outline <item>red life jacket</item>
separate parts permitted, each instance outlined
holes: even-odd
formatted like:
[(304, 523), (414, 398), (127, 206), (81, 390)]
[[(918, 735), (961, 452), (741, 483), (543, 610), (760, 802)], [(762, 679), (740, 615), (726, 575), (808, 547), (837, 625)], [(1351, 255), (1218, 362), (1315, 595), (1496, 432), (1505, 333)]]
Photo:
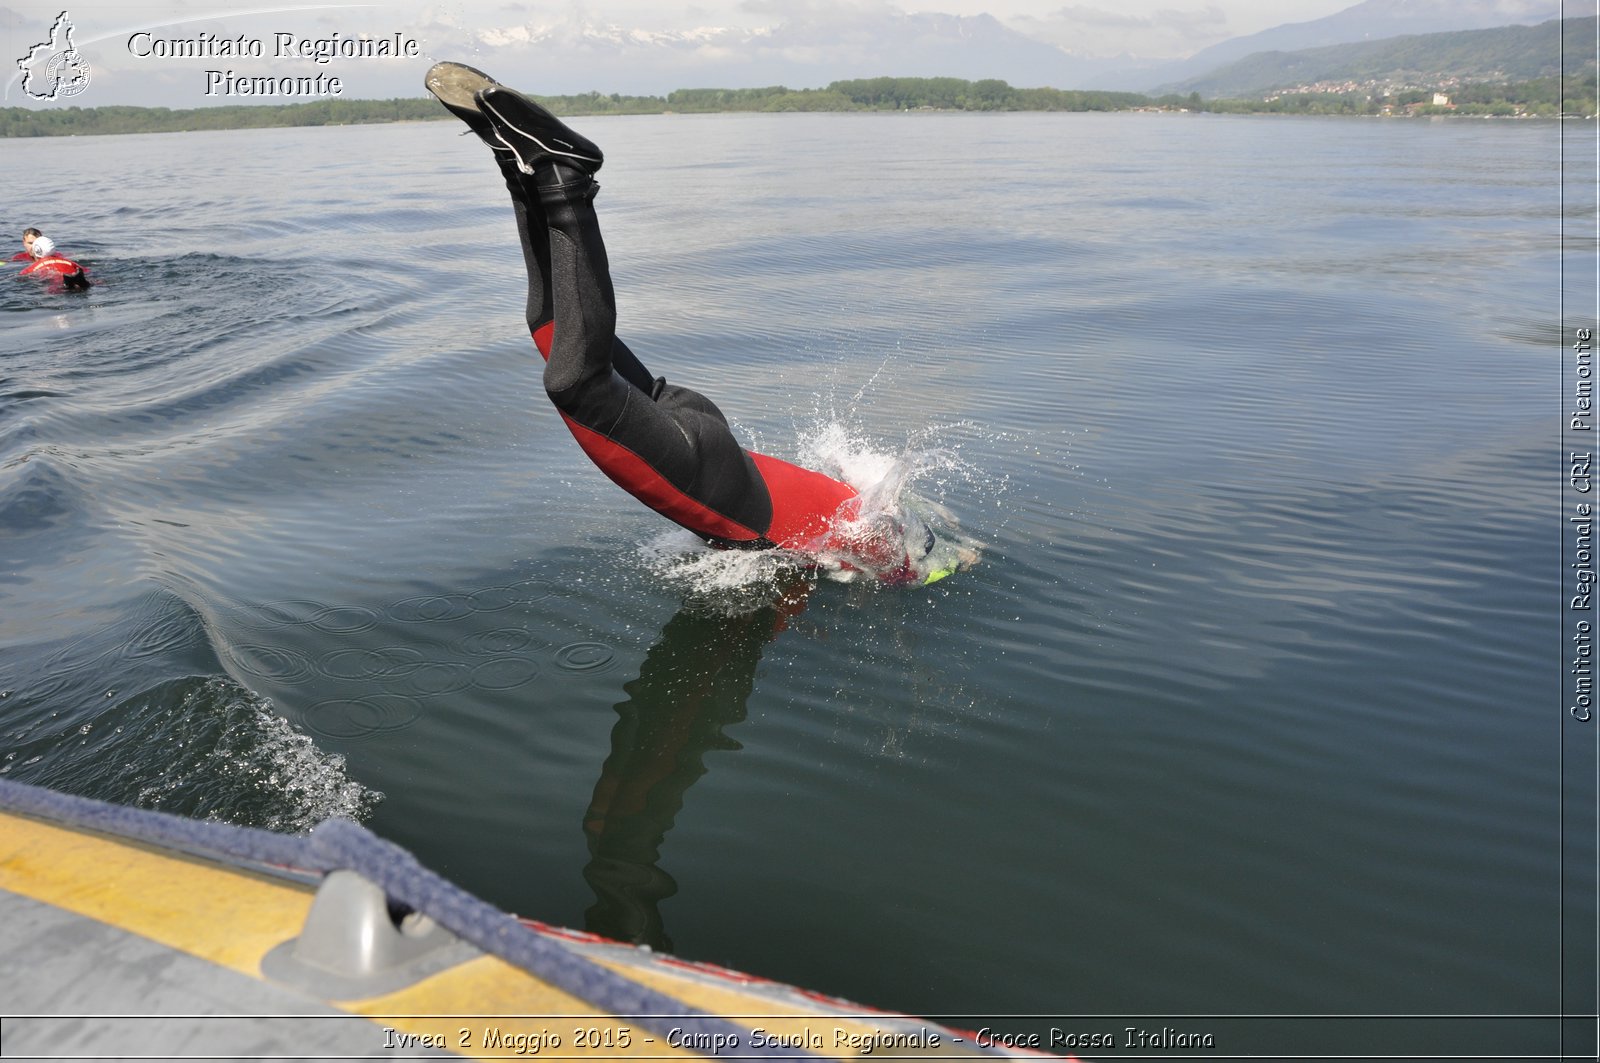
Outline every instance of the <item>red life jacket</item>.
[(40, 276), (63, 275), (79, 272), (82, 268), (78, 263), (65, 257), (58, 252), (52, 252), (46, 256), (36, 259), (21, 271), (19, 276)]

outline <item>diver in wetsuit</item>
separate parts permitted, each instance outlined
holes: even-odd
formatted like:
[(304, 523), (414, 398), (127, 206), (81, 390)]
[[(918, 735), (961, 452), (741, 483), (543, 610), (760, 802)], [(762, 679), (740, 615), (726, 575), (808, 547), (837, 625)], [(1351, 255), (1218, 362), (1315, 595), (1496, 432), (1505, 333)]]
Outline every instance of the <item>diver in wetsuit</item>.
[(440, 62), (424, 78), (427, 88), (490, 147), (511, 195), (528, 274), (527, 322), (546, 364), (544, 388), (581, 447), (608, 477), (648, 506), (718, 547), (782, 548), (810, 554), (826, 551), (889, 582), (917, 581), (916, 562), (933, 548), (932, 532), (919, 523), (910, 531), (903, 520), (860, 522), (858, 492), (840, 480), (740, 446), (719, 409), (700, 393), (653, 376), (615, 333), (615, 298), (593, 200), (599, 187), (594, 178), (604, 159), (599, 149), (538, 105), (469, 66)]

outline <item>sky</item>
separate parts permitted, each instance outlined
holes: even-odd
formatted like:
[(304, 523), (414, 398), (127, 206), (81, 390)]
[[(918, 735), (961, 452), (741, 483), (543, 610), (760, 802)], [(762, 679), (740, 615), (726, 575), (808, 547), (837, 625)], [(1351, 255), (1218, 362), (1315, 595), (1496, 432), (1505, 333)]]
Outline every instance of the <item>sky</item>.
[[(934, 73), (932, 69), (893, 70), (900, 49), (894, 34), (923, 32), (909, 16), (927, 13), (998, 18), (1005, 30), (966, 46), (962, 33), (918, 53), (924, 66), (936, 66), (943, 57), (1004, 68), (1007, 48), (1017, 50), (1019, 83), (1079, 87), (1047, 80), (1052, 48), (1086, 60), (1129, 55), (1151, 60), (1183, 57), (1219, 41), (1281, 24), (1315, 19), (1352, 6), (1355, 0), (1005, 0), (679, 0), (652, 4), (634, 0), (409, 0), (380, 4), (312, 4), (261, 0), (0, 0), (0, 38), (7, 60), (4, 106), (58, 106), (63, 99), (33, 100), (22, 89), (46, 84), (43, 78), (23, 83), (17, 63), (46, 38), (65, 4), (87, 76), (72, 103), (89, 106), (117, 103), (189, 107), (220, 103), (302, 102), (289, 99), (244, 99), (222, 93), (208, 79), (210, 69), (246, 76), (338, 76), (348, 99), (419, 95), (420, 73), (435, 58), (452, 58), (489, 67), (539, 70), (547, 92), (612, 91), (656, 94), (691, 85), (822, 84), (836, 77)], [(343, 59), (321, 64), (271, 54), (279, 31), (306, 38), (400, 35), (418, 41), (420, 57)], [(264, 57), (178, 58), (132, 54), (131, 35), (142, 28), (161, 38), (243, 34), (266, 45)], [(576, 36), (579, 27), (674, 33), (715, 26), (730, 32), (667, 48), (632, 41), (606, 50), (591, 36)], [(770, 75), (750, 53), (748, 31), (780, 29), (770, 54)], [(937, 70), (964, 77), (1006, 76), (1005, 69)], [(47, 47), (32, 62), (42, 71), (54, 53)]]

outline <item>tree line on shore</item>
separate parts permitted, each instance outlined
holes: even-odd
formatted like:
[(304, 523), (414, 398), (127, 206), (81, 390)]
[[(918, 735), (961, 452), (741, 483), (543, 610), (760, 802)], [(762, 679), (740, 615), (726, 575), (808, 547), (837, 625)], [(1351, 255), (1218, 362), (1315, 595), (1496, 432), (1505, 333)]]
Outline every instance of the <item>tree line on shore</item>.
[[(744, 112), (853, 112), (927, 110), (970, 111), (1110, 111), (1148, 108), (1235, 113), (1372, 114), (1415, 104), (1421, 113), (1443, 110), (1431, 107), (1432, 90), (1413, 90), (1382, 97), (1353, 93), (1302, 93), (1265, 100), (1202, 100), (1198, 93), (1153, 97), (1138, 93), (1013, 87), (999, 79), (915, 78), (885, 77), (834, 82), (822, 89), (792, 89), (782, 86), (740, 89), (678, 89), (663, 97), (592, 93), (534, 97), (560, 115)], [(382, 100), (329, 99), (282, 105), (236, 105), (177, 110), (159, 107), (106, 106), (44, 109), (0, 108), (0, 137), (87, 135), (358, 124), (443, 119), (450, 117), (429, 97)], [(1582, 78), (1546, 78), (1512, 84), (1466, 86), (1450, 90), (1455, 114), (1487, 115), (1595, 113), (1596, 80), (1593, 72)]]
[(1435, 105), (1433, 89), (1408, 89), (1384, 95), (1357, 92), (1281, 94), (1266, 100), (1212, 100), (1199, 105), (1195, 108), (1222, 113), (1260, 113), (1380, 115), (1397, 111), (1420, 115), (1452, 115), (1490, 117), (1555, 117), (1562, 114), (1592, 117), (1597, 113), (1597, 75), (1592, 71), (1579, 77), (1549, 77), (1514, 83), (1480, 83), (1451, 87), (1446, 92), (1449, 104)]

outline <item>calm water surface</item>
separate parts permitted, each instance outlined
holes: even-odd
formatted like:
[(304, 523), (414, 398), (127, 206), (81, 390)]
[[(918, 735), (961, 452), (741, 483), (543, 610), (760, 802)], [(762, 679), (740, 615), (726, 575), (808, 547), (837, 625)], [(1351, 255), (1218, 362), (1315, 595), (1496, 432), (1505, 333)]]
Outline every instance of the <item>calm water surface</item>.
[(30, 141), (31, 165), (8, 180), (8, 217), (45, 228), (102, 282), (86, 299), (5, 285), (0, 384), (0, 772), (73, 792), (292, 831), (351, 814), (498, 905), (896, 1009), (922, 1013), (1510, 1013), (1554, 1010), (1557, 895), (1558, 578), (1548, 449), (1560, 432), (1554, 125), (1062, 115), (641, 117), (575, 122), (607, 149), (600, 206), (616, 275), (622, 333), (655, 371), (710, 392), (752, 444), (785, 456), (888, 466), (985, 546), (979, 566), (929, 589), (881, 591), (688, 552), (683, 540), (592, 470), (544, 400), (522, 318), (522, 271), (509, 211), (484, 150), (450, 123)]

